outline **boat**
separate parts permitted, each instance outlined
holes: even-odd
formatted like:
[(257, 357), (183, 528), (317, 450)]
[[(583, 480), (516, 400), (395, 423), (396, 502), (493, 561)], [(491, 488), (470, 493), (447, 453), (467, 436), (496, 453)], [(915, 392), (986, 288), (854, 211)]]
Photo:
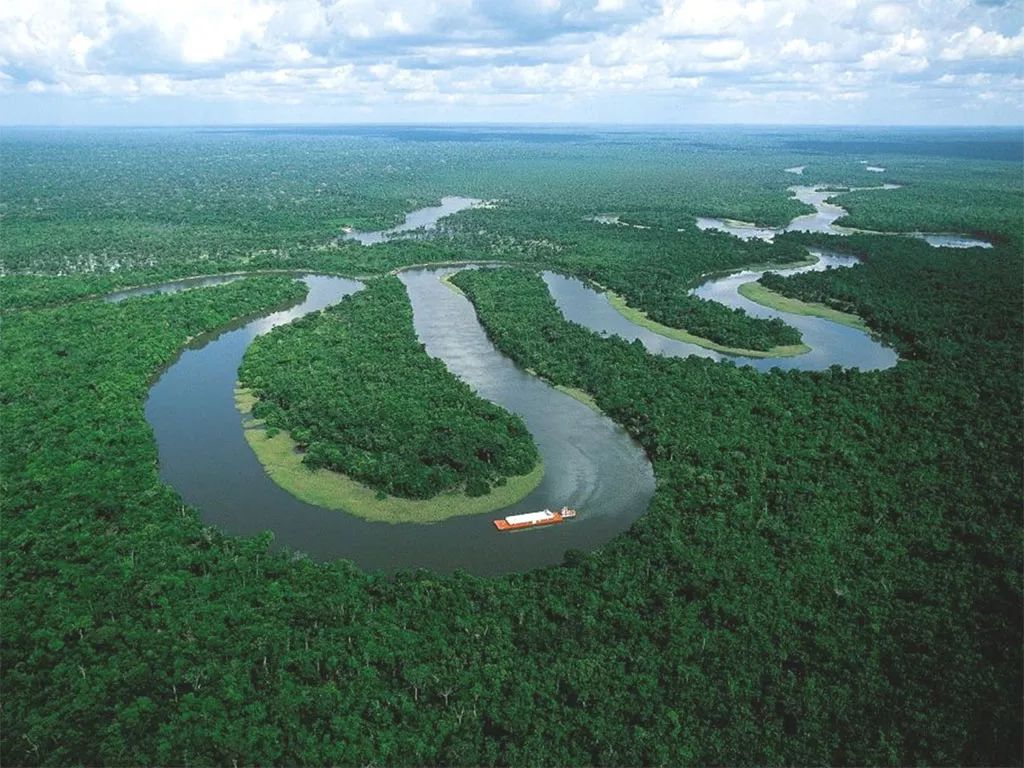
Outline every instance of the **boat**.
[(577, 510), (567, 507), (563, 507), (558, 511), (553, 512), (549, 509), (528, 513), (508, 516), (502, 519), (492, 521), (498, 531), (511, 531), (556, 524), (577, 517)]

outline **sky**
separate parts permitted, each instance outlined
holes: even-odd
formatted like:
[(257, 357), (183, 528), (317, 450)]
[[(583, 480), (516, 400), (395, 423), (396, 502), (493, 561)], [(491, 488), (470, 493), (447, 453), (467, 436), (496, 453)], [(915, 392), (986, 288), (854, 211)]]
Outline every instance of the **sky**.
[(1024, 125), (1024, 0), (320, 0), (5, 0), (0, 5), (0, 123), (60, 125), (290, 123), (499, 123)]

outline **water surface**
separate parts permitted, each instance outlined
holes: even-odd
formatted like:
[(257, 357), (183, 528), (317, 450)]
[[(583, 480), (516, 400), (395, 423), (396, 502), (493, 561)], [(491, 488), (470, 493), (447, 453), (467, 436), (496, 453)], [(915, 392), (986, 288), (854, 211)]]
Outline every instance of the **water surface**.
[(994, 248), (992, 243), (978, 238), (965, 235), (956, 235), (936, 233), (914, 233), (914, 236), (924, 240), (934, 247), (943, 247), (963, 249), (976, 247), (986, 249)]
[[(690, 343), (670, 339), (630, 321), (613, 307), (605, 294), (590, 287), (578, 279), (550, 272), (542, 275), (557, 305), (567, 319), (602, 334), (617, 335), (628, 341), (639, 340), (649, 352), (665, 356), (680, 357), (698, 356), (720, 361), (729, 360), (738, 365), (748, 365), (760, 371), (773, 369), (814, 371), (826, 369), (833, 365), (864, 370), (878, 370), (892, 367), (899, 360), (896, 352), (867, 333), (820, 318), (793, 314), (765, 307), (749, 300), (738, 293), (739, 285), (759, 279), (765, 271), (745, 270), (708, 281), (693, 291), (694, 295), (740, 309), (758, 318), (778, 318), (801, 331), (804, 343), (812, 349), (809, 353), (787, 358), (757, 358), (727, 355)], [(854, 257), (814, 250), (812, 254), (818, 259), (814, 265), (771, 270), (781, 275), (853, 266), (859, 261)]]
[[(654, 489), (653, 471), (640, 446), (618, 425), (514, 366), (489, 343), (469, 301), (439, 281), (453, 270), (414, 270), (401, 275), (411, 298), (416, 329), (427, 350), (484, 397), (523, 417), (536, 442), (546, 469), (542, 483), (521, 502), (503, 510), (426, 525), (376, 523), (300, 501), (272, 482), (244, 438), (241, 418), (232, 398), (237, 372), (246, 348), (255, 338), (277, 326), (330, 305), (361, 288), (361, 283), (343, 278), (314, 275), (304, 276), (310, 292), (302, 303), (194, 341), (161, 376), (151, 390), (144, 412), (157, 441), (161, 477), (199, 510), (204, 521), (236, 536), (272, 531), (277, 545), (300, 551), (322, 560), (345, 558), (370, 571), (423, 567), (445, 572), (461, 568), (477, 574), (493, 575), (560, 563), (567, 549), (593, 550), (627, 528), (646, 510)], [(502, 535), (493, 528), (493, 518), (564, 504), (574, 505), (582, 512), (577, 520), (541, 530)]]
[(211, 287), (226, 284), (241, 279), (241, 275), (216, 275), (210, 276), (195, 277), (151, 285), (134, 287), (108, 294), (103, 298), (108, 302), (117, 303), (127, 299), (159, 294), (173, 294), (197, 288)]
[(430, 230), (436, 228), (438, 221), (447, 216), (481, 205), (484, 201), (478, 199), (458, 196), (447, 196), (442, 198), (439, 206), (424, 207), (405, 214), (405, 222), (390, 229), (370, 232), (351, 231), (344, 234), (340, 239), (357, 241), (365, 245), (370, 245), (388, 240), (419, 229)]
[[(785, 232), (806, 232), (845, 236), (856, 233), (879, 235), (901, 235), (923, 240), (933, 247), (967, 248), (974, 247), (991, 248), (992, 244), (983, 240), (959, 234), (914, 232), (900, 233), (883, 232), (838, 226), (835, 222), (849, 213), (833, 201), (836, 196), (850, 192), (879, 190), (884, 191), (899, 189), (900, 185), (887, 183), (873, 187), (858, 187), (838, 189), (827, 186), (793, 186), (788, 189), (794, 199), (816, 208), (813, 213), (795, 217), (785, 227), (762, 227), (753, 223), (721, 218), (697, 217), (696, 224), (699, 229), (724, 232), (745, 240), (759, 239), (771, 243), (777, 234)], [(881, 172), (886, 169), (869, 165), (866, 170)]]

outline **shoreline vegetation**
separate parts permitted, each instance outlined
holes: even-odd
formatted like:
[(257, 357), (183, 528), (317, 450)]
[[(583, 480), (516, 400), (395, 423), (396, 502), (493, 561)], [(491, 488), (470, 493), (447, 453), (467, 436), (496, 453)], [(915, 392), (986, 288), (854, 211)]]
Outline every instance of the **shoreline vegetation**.
[(342, 511), (372, 522), (433, 524), (453, 517), (487, 513), (513, 505), (524, 498), (539, 485), (544, 475), (544, 466), (540, 460), (528, 474), (508, 477), (504, 485), (494, 486), (488, 495), (471, 497), (459, 491), (442, 493), (428, 499), (408, 499), (381, 493), (338, 472), (320, 468), (312, 469), (302, 463), (302, 454), (288, 432), (281, 430), (272, 435), (262, 420), (252, 418), (252, 408), (257, 399), (250, 390), (238, 386), (235, 391), (235, 405), (244, 418), (243, 425), (245, 438), (270, 478), (280, 487), (303, 502), (334, 510)]
[[(554, 389), (565, 394), (583, 404), (595, 412), (602, 415), (607, 415), (600, 407), (597, 403), (595, 398), (583, 389), (559, 384), (548, 379), (534, 369), (530, 368), (523, 369), (529, 374), (543, 381)], [(462, 294), (470, 298), (465, 292), (453, 284), (452, 287), (457, 290)]]
[(765, 351), (730, 347), (690, 333), (684, 330), (664, 325), (653, 320), (643, 311), (630, 306), (620, 294), (602, 287), (610, 303), (623, 317), (632, 322), (662, 336), (678, 341), (692, 344), (728, 355), (760, 358), (781, 357), (792, 357), (810, 352), (810, 347), (803, 343), (792, 345), (777, 346)]
[(237, 405), (251, 413), (265, 429), (264, 440), (246, 435), (272, 479), (298, 498), (332, 509), (345, 509), (363, 518), (396, 522), (434, 522), (452, 516), (478, 513), (505, 507), (520, 500), (538, 484), (543, 473), (536, 445), (520, 418), (483, 399), (425, 350), (414, 329), (412, 307), (403, 284), (394, 276), (366, 281), (364, 289), (322, 312), (304, 316), (255, 340), (246, 350), (236, 386), (246, 388)]
[(866, 333), (871, 333), (870, 329), (863, 319), (855, 314), (840, 311), (820, 303), (806, 302), (785, 296), (770, 289), (755, 280), (740, 285), (737, 290), (739, 294), (751, 301), (769, 308), (792, 314), (817, 317), (862, 331)]
[[(412, 263), (378, 271), (362, 272), (337, 268), (327, 265), (321, 266), (241, 269), (231, 268), (224, 271), (200, 272), (172, 270), (158, 277), (146, 278), (141, 282), (121, 281), (116, 273), (109, 275), (71, 275), (32, 273), (16, 273), (0, 274), (0, 281), (6, 290), (0, 292), (0, 315), (23, 311), (52, 309), (74, 303), (102, 299), (112, 294), (154, 288), (173, 282), (197, 281), (213, 278), (239, 278), (282, 275), (298, 278), (311, 274), (323, 275), (363, 281), (397, 275), (404, 271), (420, 269), (436, 269), (452, 267), (495, 266), (515, 266), (516, 262), (504, 260), (443, 260)], [(51, 281), (69, 281), (83, 278), (97, 283), (97, 289), (86, 293), (71, 294), (53, 302), (40, 303), (24, 302), (10, 304), (12, 289), (7, 281), (29, 279)], [(205, 286), (196, 286), (184, 290), (192, 290)]]

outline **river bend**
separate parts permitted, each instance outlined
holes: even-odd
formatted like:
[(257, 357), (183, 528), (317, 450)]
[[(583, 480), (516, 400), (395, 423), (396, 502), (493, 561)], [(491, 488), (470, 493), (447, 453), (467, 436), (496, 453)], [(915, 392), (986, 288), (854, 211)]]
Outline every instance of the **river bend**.
[[(334, 304), (363, 287), (358, 281), (324, 275), (303, 275), (309, 294), (299, 304), (194, 340), (153, 385), (144, 410), (158, 445), (161, 477), (202, 514), (203, 519), (230, 534), (249, 535), (271, 530), (278, 545), (324, 560), (346, 558), (371, 571), (426, 567), (443, 573), (459, 569), (487, 576), (557, 564), (568, 549), (594, 550), (628, 528), (647, 508), (656, 486), (652, 468), (640, 446), (616, 423), (517, 367), (490, 343), (469, 300), (443, 283), (454, 267), (413, 268), (399, 272), (412, 304), (416, 332), (426, 349), (483, 397), (522, 417), (537, 444), (546, 472), (540, 485), (519, 503), (502, 510), (425, 525), (371, 522), (299, 501), (272, 481), (243, 437), (242, 417), (233, 402), (237, 372), (247, 347), (258, 335)], [(790, 358), (736, 358), (695, 345), (670, 339), (630, 322), (612, 307), (606, 296), (572, 277), (544, 271), (543, 278), (565, 318), (598, 332), (641, 341), (651, 353), (728, 360), (766, 372), (770, 368), (821, 370), (833, 365), (870, 370), (889, 368), (898, 361), (895, 352), (866, 333), (816, 317), (794, 315), (758, 305), (738, 293), (739, 285), (760, 278), (762, 271), (743, 271), (707, 281), (692, 293), (763, 318), (777, 317), (800, 330), (811, 352)], [(573, 523), (515, 535), (498, 535), (490, 522), (497, 517), (569, 503), (583, 511)], [(408, 213), (405, 223), (385, 232), (346, 234), (365, 245), (436, 226), (438, 219), (481, 203), (473, 198), (445, 197), (441, 205)], [(846, 212), (829, 201), (822, 189), (803, 187), (797, 196), (816, 207), (815, 214), (796, 218), (788, 228), (846, 234), (833, 223)], [(107, 298), (112, 301), (221, 284), (239, 277), (230, 275), (176, 281), (117, 292)], [(782, 274), (853, 266), (855, 258), (814, 250), (815, 264), (776, 271)], [(778, 230), (753, 231), (741, 223), (701, 220), (701, 228), (723, 228), (738, 236), (771, 239)]]
[[(641, 447), (615, 422), (516, 367), (493, 347), (478, 322), (471, 303), (440, 281), (452, 269), (417, 269), (400, 274), (412, 302), (416, 331), (427, 350), (482, 396), (522, 417), (536, 442), (546, 470), (541, 484), (518, 504), (496, 512), (456, 518), (430, 525), (376, 523), (300, 501), (272, 481), (243, 437), (242, 416), (235, 407), (233, 394), (239, 365), (250, 342), (270, 329), (331, 305), (362, 288), (358, 281), (320, 275), (303, 276), (310, 292), (300, 305), (253, 320), (191, 343), (153, 386), (144, 410), (158, 443), (160, 476), (210, 523), (233, 535), (250, 535), (273, 530), (276, 544), (324, 560), (345, 558), (370, 571), (421, 567), (443, 572), (461, 569), (483, 575), (494, 575), (560, 563), (567, 549), (593, 550), (628, 528), (647, 508), (655, 486), (653, 470)], [(493, 529), (492, 520), (501, 516), (569, 503), (581, 509), (580, 519), (540, 531), (501, 535)]]

